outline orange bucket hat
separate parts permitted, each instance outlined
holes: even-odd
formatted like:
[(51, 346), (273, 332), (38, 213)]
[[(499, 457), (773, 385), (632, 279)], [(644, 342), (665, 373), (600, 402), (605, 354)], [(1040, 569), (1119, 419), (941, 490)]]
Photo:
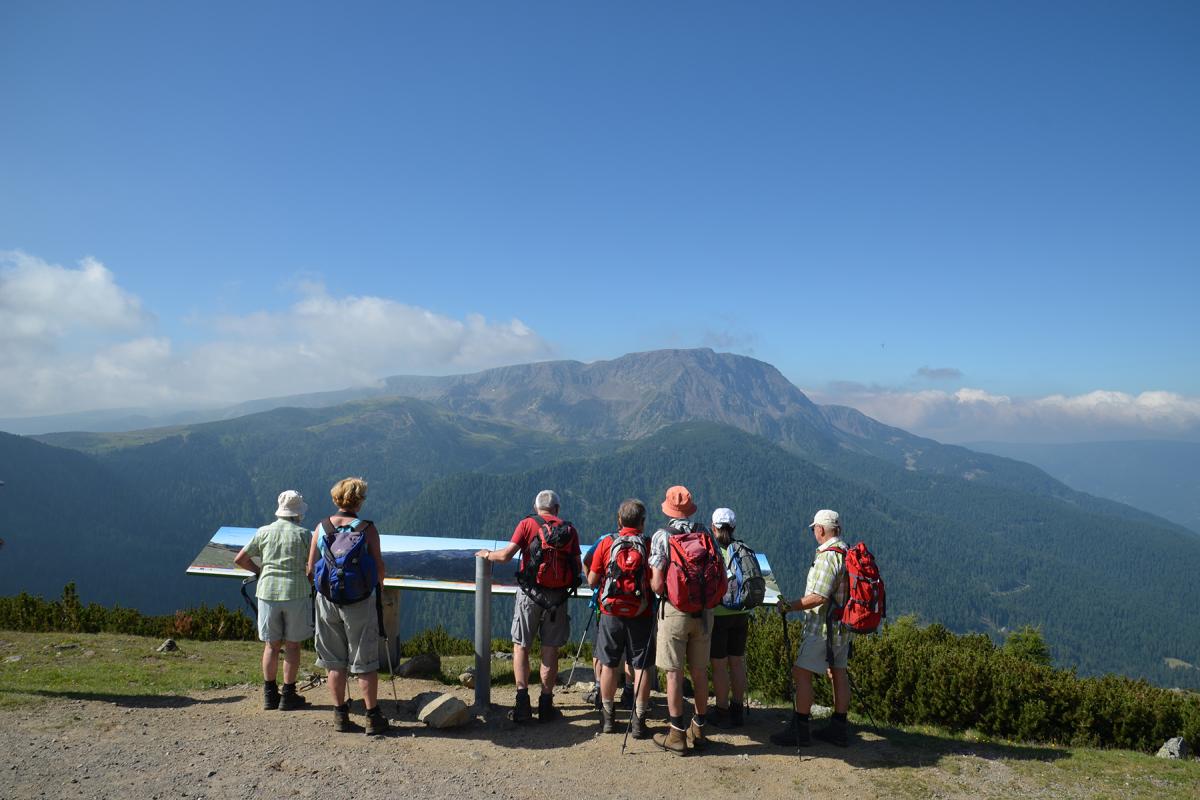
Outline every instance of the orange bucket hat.
[(685, 486), (677, 485), (666, 490), (665, 498), (661, 506), (663, 513), (674, 519), (681, 519), (690, 517), (696, 512), (697, 507), (689, 490)]

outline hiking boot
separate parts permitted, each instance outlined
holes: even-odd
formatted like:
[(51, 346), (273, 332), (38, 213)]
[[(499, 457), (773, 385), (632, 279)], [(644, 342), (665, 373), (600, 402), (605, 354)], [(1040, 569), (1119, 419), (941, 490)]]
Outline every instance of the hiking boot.
[(390, 724), (388, 720), (382, 712), (381, 708), (378, 706), (368, 710), (366, 719), (367, 723), (366, 732), (368, 736), (380, 735), (389, 730)]
[(791, 721), (786, 729), (770, 736), (770, 740), (773, 744), (786, 747), (806, 747), (812, 745), (810, 723), (808, 719), (801, 720), (793, 713)]
[(730, 714), (730, 708), (722, 708), (718, 706), (710, 706), (706, 716), (708, 722), (716, 727), (724, 729), (733, 727)]
[(627, 684), (623, 689), (622, 692), (619, 705), (622, 710), (633, 710), (634, 706), (634, 692), (632, 687)]
[(335, 707), (334, 711), (335, 721), (335, 731), (342, 733), (362, 733), (364, 728), (351, 720), (348, 703), (340, 707)]
[(278, 708), (283, 711), (302, 710), (310, 706), (309, 702), (304, 696), (297, 693), (294, 684), (285, 684), (281, 693)]
[(596, 710), (600, 710), (602, 706), (602, 701), (598, 683), (597, 686), (585, 693), (583, 698), (585, 703), (592, 705)]
[(688, 749), (687, 733), (683, 730), (670, 725), (665, 733), (654, 734), (653, 738), (654, 742), (664, 749), (682, 756), (687, 755)]
[(848, 721), (843, 719), (831, 718), (828, 725), (815, 733), (815, 738), (839, 747), (849, 747), (849, 729)]
[(529, 721), (532, 717), (531, 703), (527, 692), (518, 692), (513, 710), (511, 716), (512, 722), (523, 723)]
[(743, 727), (745, 724), (745, 714), (743, 703), (731, 702), (729, 710), (729, 718), (728, 716), (729, 727)]
[(686, 733), (686, 739), (689, 746), (697, 750), (704, 750), (709, 746), (710, 741), (705, 735), (705, 726), (699, 725), (693, 717)]
[(557, 720), (561, 718), (563, 714), (553, 705), (553, 695), (542, 693), (539, 698), (538, 718), (540, 722), (548, 722)]
[(650, 737), (650, 733), (644, 715), (640, 716), (631, 713), (629, 734), (634, 739), (642, 740)]
[(600, 712), (601, 718), (601, 733), (604, 734), (616, 733), (614, 714), (602, 708)]
[(269, 681), (263, 683), (263, 710), (274, 710), (278, 708), (280, 704), (281, 697), (276, 681)]

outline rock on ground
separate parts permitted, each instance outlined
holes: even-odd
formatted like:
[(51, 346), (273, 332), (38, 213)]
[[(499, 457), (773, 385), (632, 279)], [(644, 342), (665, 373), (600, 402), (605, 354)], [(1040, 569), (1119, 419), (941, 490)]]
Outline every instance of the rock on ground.
[(1184, 759), (1188, 757), (1190, 752), (1188, 744), (1182, 737), (1175, 737), (1168, 740), (1159, 750), (1156, 755), (1161, 758), (1178, 759)]
[(472, 716), (469, 708), (461, 699), (449, 694), (443, 694), (427, 704), (421, 709), (417, 719), (432, 728), (441, 729), (460, 727), (468, 723)]
[(425, 653), (416, 656), (398, 666), (395, 674), (399, 677), (438, 677), (441, 673), (441, 663), (440, 658), (437, 654)]

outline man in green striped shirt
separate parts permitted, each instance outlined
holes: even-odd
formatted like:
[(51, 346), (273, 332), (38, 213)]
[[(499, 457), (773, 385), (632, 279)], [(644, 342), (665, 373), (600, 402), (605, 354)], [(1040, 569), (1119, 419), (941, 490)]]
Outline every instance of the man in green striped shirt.
[(805, 611), (801, 640), (792, 670), (795, 687), (795, 704), (792, 722), (787, 730), (771, 735), (772, 743), (787, 746), (807, 746), (811, 744), (810, 718), (814, 675), (828, 673), (833, 683), (834, 713), (829, 727), (818, 733), (818, 737), (842, 747), (848, 746), (847, 714), (850, 701), (850, 691), (847, 663), (851, 635), (840, 622), (834, 623), (832, 631), (826, 629), (831, 600), (836, 608), (844, 606), (848, 600), (849, 588), (844, 563), (845, 548), (840, 537), (840, 517), (835, 510), (819, 510), (810, 526), (818, 546), (815, 558), (807, 575), (805, 595), (791, 602), (780, 598), (781, 611)]

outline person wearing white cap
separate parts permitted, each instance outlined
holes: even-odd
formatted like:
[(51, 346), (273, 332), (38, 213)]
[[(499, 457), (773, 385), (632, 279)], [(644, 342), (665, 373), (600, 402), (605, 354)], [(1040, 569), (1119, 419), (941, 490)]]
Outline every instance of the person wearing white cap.
[[(258, 529), (248, 544), (234, 558), (236, 566), (256, 574), (257, 617), (259, 637), (264, 643), (262, 662), (264, 685), (264, 709), (294, 710), (304, 708), (308, 701), (296, 691), (295, 685), (299, 667), (301, 642), (314, 636), (311, 592), (306, 572), (311, 533), (299, 525), (307, 509), (302, 494), (288, 489), (278, 496), (275, 522)], [(278, 660), (281, 646), (284, 652), (284, 685), (281, 693), (277, 684)]]
[[(744, 726), (744, 703), (747, 684), (745, 656), (749, 625), (749, 611), (736, 610), (719, 605), (714, 608), (713, 628), (710, 639), (710, 660), (716, 708), (712, 716), (713, 724), (723, 728)], [(722, 561), (728, 566), (730, 560), (729, 548), (732, 544), (736, 523), (736, 515), (732, 509), (721, 507), (712, 513), (712, 533), (721, 550)]]
[[(841, 527), (839, 513), (824, 508), (816, 513), (810, 527), (818, 546), (812, 567), (808, 572), (804, 597), (789, 601), (781, 597), (779, 601), (780, 612), (805, 611), (800, 643), (792, 671), (795, 687), (793, 717), (788, 729), (770, 736), (772, 743), (791, 747), (811, 745), (810, 715), (813, 698), (813, 676), (828, 672), (833, 685), (834, 711), (829, 726), (816, 734), (818, 738), (843, 747), (848, 746), (848, 727), (847, 716), (850, 700), (850, 688), (847, 668), (850, 634), (840, 622), (832, 623), (826, 619), (831, 599), (838, 608), (848, 601), (849, 589), (844, 563), (845, 547), (840, 539)], [(827, 639), (826, 624), (834, 626)]]

